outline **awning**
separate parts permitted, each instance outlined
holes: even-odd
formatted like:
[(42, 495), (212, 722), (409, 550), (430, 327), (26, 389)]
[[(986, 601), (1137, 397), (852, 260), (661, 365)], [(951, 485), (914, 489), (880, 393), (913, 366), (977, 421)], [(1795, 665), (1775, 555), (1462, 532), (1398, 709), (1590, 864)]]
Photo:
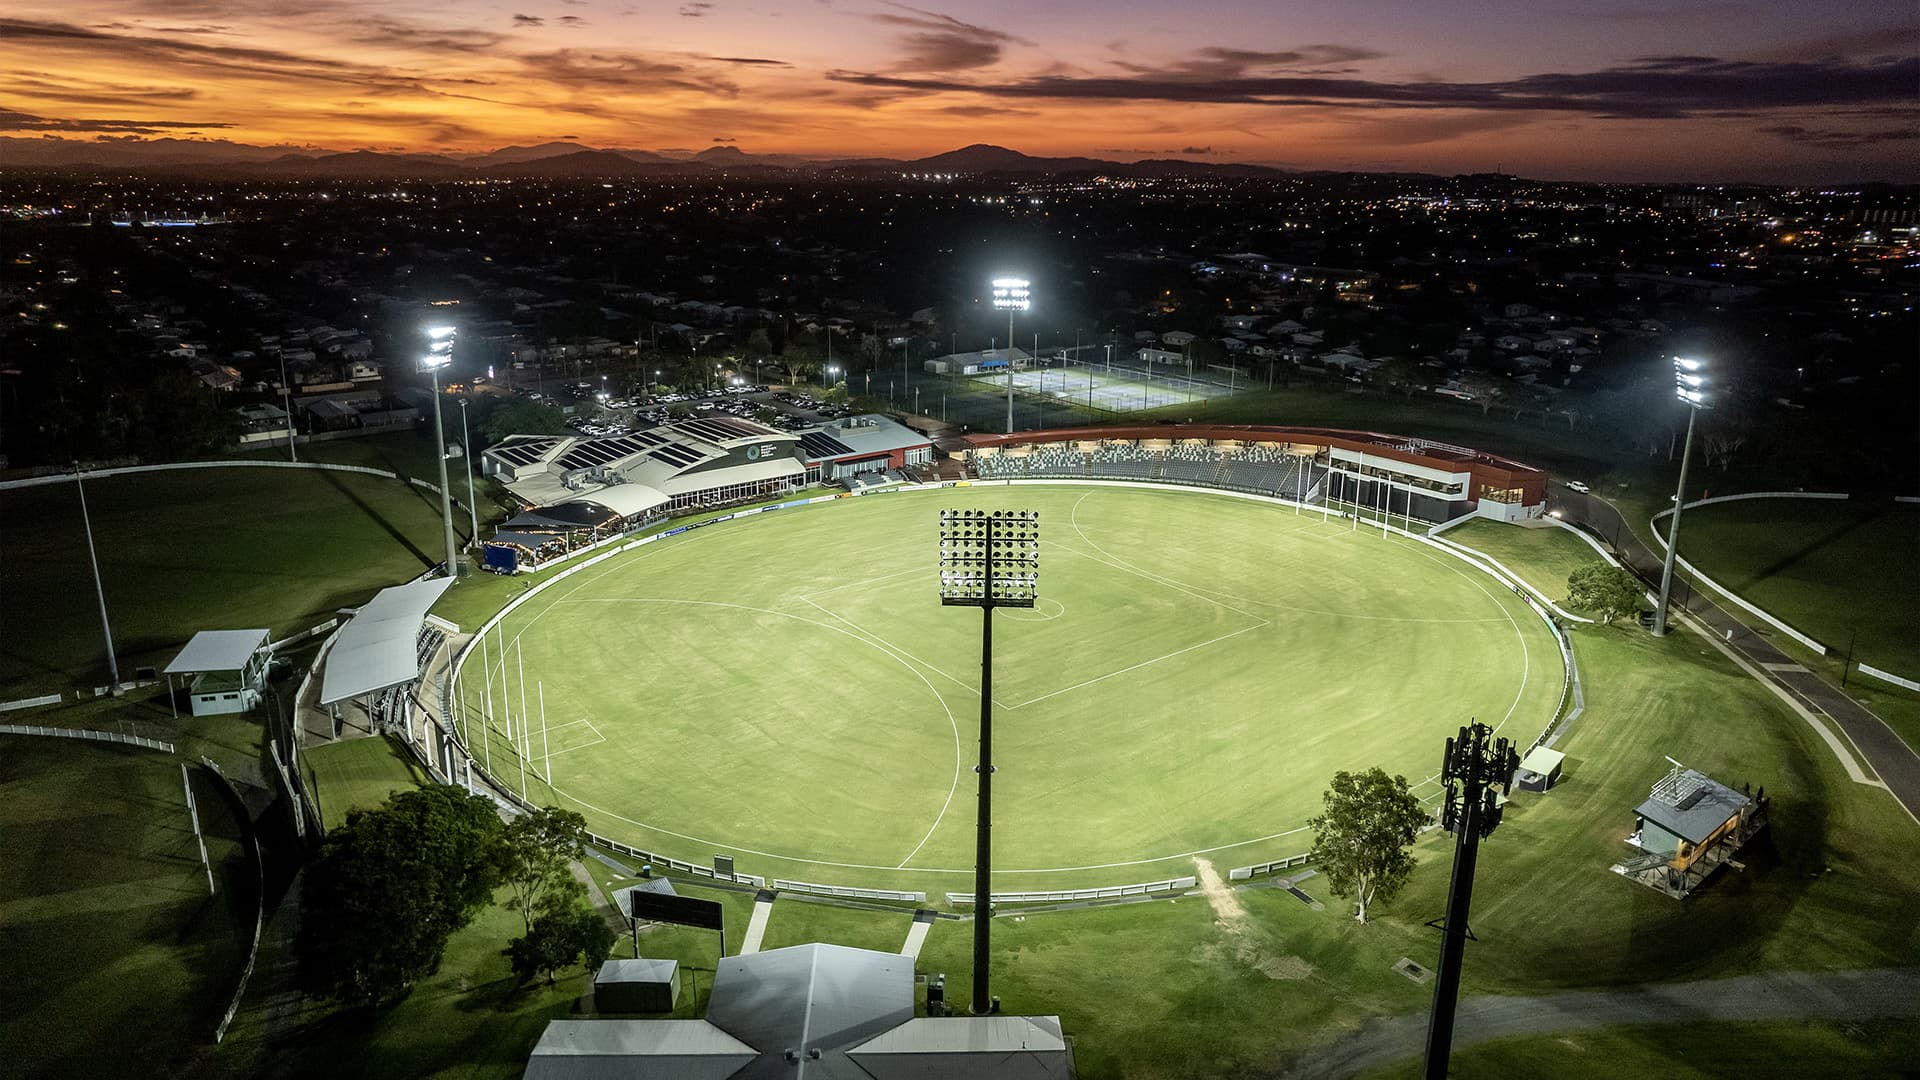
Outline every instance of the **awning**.
[(384, 589), (357, 611), (341, 629), (325, 664), (320, 703), (330, 704), (415, 680), (418, 676), (417, 637), (428, 610), (453, 583), (451, 578), (433, 578)]
[(242, 629), (205, 631), (198, 632), (164, 670), (166, 674), (185, 674), (244, 670), (256, 652), (265, 646), (270, 635), (267, 629)]

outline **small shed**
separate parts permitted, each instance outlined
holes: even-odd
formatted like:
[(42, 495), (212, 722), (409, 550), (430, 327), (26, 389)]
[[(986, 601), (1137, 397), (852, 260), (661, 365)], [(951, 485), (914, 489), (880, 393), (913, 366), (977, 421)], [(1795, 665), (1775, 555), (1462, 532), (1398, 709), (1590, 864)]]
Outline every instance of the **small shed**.
[(1721, 866), (1734, 861), (1734, 856), (1767, 824), (1769, 803), (1763, 787), (1757, 794), (1734, 789), (1675, 761), (1672, 771), (1652, 788), (1648, 799), (1636, 808), (1635, 830), (1627, 842), (1640, 852), (1615, 867), (1616, 871), (1675, 897), (1684, 898)]
[(595, 1012), (600, 1013), (663, 1013), (672, 1011), (679, 996), (680, 980), (677, 961), (666, 959), (610, 959), (603, 964), (595, 978)]
[(270, 652), (266, 648), (270, 634), (267, 629), (199, 631), (165, 669), (171, 701), (175, 675), (186, 676), (192, 715), (201, 716), (244, 712), (258, 706), (264, 685)]
[(1526, 791), (1545, 792), (1559, 782), (1565, 754), (1543, 746), (1533, 748), (1522, 760), (1514, 778), (1514, 786)]

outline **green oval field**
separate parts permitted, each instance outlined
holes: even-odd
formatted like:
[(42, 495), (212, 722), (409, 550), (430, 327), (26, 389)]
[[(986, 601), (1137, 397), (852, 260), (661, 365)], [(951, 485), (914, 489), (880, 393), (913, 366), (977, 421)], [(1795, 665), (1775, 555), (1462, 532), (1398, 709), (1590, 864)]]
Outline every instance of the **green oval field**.
[(691, 861), (732, 853), (743, 872), (816, 881), (935, 890), (965, 889), (973, 861), (981, 614), (939, 604), (934, 567), (938, 510), (947, 506), (1039, 509), (1043, 525), (1040, 605), (995, 615), (995, 887), (1010, 889), (1118, 884), (1189, 873), (1196, 853), (1223, 869), (1302, 852), (1311, 842), (1302, 827), (1333, 771), (1381, 765), (1407, 776), (1427, 796), (1443, 738), (1476, 716), (1526, 744), (1552, 716), (1563, 686), (1559, 655), (1547, 626), (1501, 583), (1426, 545), (1256, 501), (1205, 493), (1064, 485), (1022, 485), (894, 494), (758, 515), (657, 542), (563, 579), (508, 616), (463, 666), (460, 693), (477, 756), (505, 786), (582, 810), (599, 833)]

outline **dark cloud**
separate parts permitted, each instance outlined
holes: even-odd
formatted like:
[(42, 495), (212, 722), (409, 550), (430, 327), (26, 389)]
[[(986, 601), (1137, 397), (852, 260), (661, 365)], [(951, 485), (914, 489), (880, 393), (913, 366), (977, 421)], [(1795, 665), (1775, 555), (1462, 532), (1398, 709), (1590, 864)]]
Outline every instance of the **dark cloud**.
[[(358, 43), (401, 47), (422, 51), (464, 53), (482, 53), (494, 49), (507, 39), (499, 33), (462, 28), (431, 27), (389, 18), (355, 18), (346, 32), (349, 39)], [(519, 25), (521, 19), (538, 17), (515, 15), (514, 20)]]
[(1601, 117), (1674, 118), (1698, 115), (1725, 116), (1753, 110), (1908, 103), (1920, 78), (1920, 59), (1910, 57), (1880, 62), (1763, 63), (1688, 56), (1645, 57), (1626, 65), (1585, 73), (1547, 73), (1498, 82), (1394, 82), (1329, 76), (1279, 75), (1207, 79), (1141, 75), (1129, 77), (1037, 76), (990, 82), (837, 71), (827, 73), (829, 79), (864, 86), (923, 92), (962, 92), (1005, 98), (1175, 102), (1585, 113)]
[(969, 23), (946, 15), (889, 2), (896, 11), (872, 13), (865, 17), (888, 26), (904, 27), (912, 31), (900, 35), (898, 41), (908, 54), (890, 69), (901, 72), (942, 72), (968, 70), (989, 66), (1000, 61), (1004, 45), (1009, 43), (1032, 44), (1008, 33)]
[(1207, 147), (1187, 146), (1178, 151), (1183, 154), (1194, 155), (1209, 155), (1213, 153), (1212, 147)]
[(544, 25), (546, 20), (542, 17), (516, 13), (512, 15), (512, 23), (517, 27), (538, 27)]
[(1319, 70), (1330, 64), (1343, 64), (1380, 58), (1387, 54), (1363, 47), (1332, 44), (1317, 44), (1281, 51), (1261, 51), (1219, 47), (1204, 47), (1186, 58), (1145, 64), (1131, 61), (1113, 61), (1117, 67), (1138, 74), (1150, 74), (1169, 79), (1202, 81), (1240, 78), (1251, 75), (1279, 73), (1304, 74), (1346, 73), (1350, 68), (1333, 72)]
[(563, 49), (521, 57), (530, 72), (544, 82), (581, 90), (652, 90), (674, 88), (730, 96), (738, 92), (738, 86), (723, 78), (691, 68), (684, 64), (636, 53), (596, 50)]
[(1830, 150), (1851, 150), (1891, 142), (1913, 141), (1920, 138), (1920, 131), (1912, 128), (1886, 129), (1871, 131), (1853, 131), (1825, 128), (1811, 128), (1800, 125), (1774, 125), (1757, 129), (1760, 133), (1772, 135), (1797, 143)]
[(133, 103), (173, 103), (192, 100), (201, 95), (193, 88), (138, 85), (103, 82), (41, 72), (24, 72), (16, 75), (0, 74), (0, 90), (29, 97), (73, 104), (123, 106)]
[(775, 59), (747, 57), (706, 56), (701, 58), (717, 62), (736, 65), (791, 68), (793, 65), (788, 62)]
[(988, 105), (954, 105), (938, 108), (937, 112), (952, 115), (978, 118), (987, 117), (1014, 116), (1030, 116), (1035, 114), (1033, 110), (1008, 106)]
[(581, 17), (572, 15), (559, 16), (557, 21), (562, 24), (570, 26), (582, 26), (587, 25), (587, 20)]
[(694, 2), (685, 4), (679, 8), (678, 14), (683, 17), (697, 18), (704, 17), (709, 10), (713, 9), (714, 4), (707, 2)]
[(66, 118), (49, 118), (0, 107), (0, 130), (10, 131), (75, 132), (119, 132), (135, 134), (154, 134), (171, 130), (228, 128), (234, 126), (228, 123), (196, 121)]

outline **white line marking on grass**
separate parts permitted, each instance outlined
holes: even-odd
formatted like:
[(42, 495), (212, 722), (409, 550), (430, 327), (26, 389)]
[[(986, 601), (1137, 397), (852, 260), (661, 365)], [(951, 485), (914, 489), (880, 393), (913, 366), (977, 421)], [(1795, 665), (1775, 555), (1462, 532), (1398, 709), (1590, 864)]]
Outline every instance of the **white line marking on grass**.
[[(851, 637), (881, 651), (919, 678), (941, 706), (948, 720), (954, 739), (955, 760), (953, 777), (945, 801), (935, 821), (921, 840), (896, 869), (900, 869), (917, 854), (941, 823), (956, 793), (962, 765), (960, 740), (956, 721), (942, 696), (927, 677), (908, 662), (907, 654), (879, 638), (855, 626), (857, 634), (833, 625), (792, 613), (723, 602), (649, 597), (626, 598), (584, 598), (570, 603), (660, 603), (718, 607), (762, 613), (795, 620)], [(670, 835), (697, 841), (700, 839), (685, 836), (593, 808), (598, 812)], [(743, 848), (732, 848), (734, 850), (776, 858), (789, 858)], [(816, 605), (811, 605), (836, 619), (840, 617)], [(790, 861), (811, 862), (815, 860), (794, 859)], [(820, 863), (820, 865), (851, 865), (843, 864)], [(575, 798), (581, 806), (589, 805)], [(890, 869), (883, 867), (869, 867), (876, 869)], [(716, 844), (720, 841), (703, 841)]]
[(1523, 668), (1520, 688), (1506, 713), (1492, 731), (1496, 734), (1517, 709), (1526, 692), (1530, 675), (1530, 650), (1524, 633), (1505, 605), (1473, 575), (1453, 564), (1457, 561), (1451, 558), (1443, 559), (1429, 551), (1423, 545), (1413, 542), (1418, 553), (1445, 566), (1471, 583), (1482, 592), (1511, 625), (1522, 646)]
[(1178, 656), (1271, 625), (1270, 621), (1262, 620), (1256, 624), (1192, 645), (1068, 686), (1006, 708), (1018, 709)]
[(820, 596), (850, 588), (876, 584), (905, 576), (909, 574), (924, 573), (932, 574), (936, 569), (927, 565), (926, 567), (911, 567), (900, 571), (871, 578), (830, 587), (812, 592), (801, 597), (804, 601), (814, 596)]
[[(969, 684), (879, 635), (803, 596), (803, 602), (849, 627), (858, 634), (912, 662), (938, 674), (974, 696), (979, 696), (978, 684)], [(993, 704), (1003, 708), (1008, 707), (996, 698)]]
[[(1434, 618), (1376, 615), (1353, 612), (1329, 610), (1243, 596), (1211, 587), (1179, 581), (1168, 576), (1134, 566), (1108, 552), (1091, 539), (1077, 521), (1077, 511), (1080, 503), (1095, 492), (1089, 492), (1075, 502), (1070, 517), (1074, 528), (1084, 541), (1104, 558), (1096, 559), (1067, 545), (1052, 541), (1047, 542), (1067, 552), (1129, 572), (1167, 586), (1194, 594), (1199, 598), (1252, 618), (1263, 617), (1200, 594), (1213, 593), (1243, 603), (1293, 612), (1372, 621), (1423, 623), (1468, 623), (1499, 622), (1499, 618)], [(1303, 529), (1283, 530), (1290, 532), (1307, 531)]]

